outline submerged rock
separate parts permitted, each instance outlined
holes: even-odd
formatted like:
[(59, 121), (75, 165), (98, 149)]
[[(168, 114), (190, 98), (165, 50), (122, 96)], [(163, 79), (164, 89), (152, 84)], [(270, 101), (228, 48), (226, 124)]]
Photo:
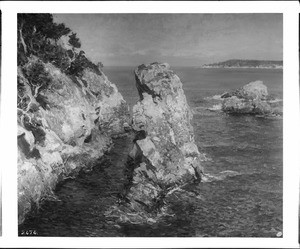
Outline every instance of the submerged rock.
[(155, 219), (163, 212), (165, 199), (170, 194), (177, 188), (189, 182), (196, 180), (200, 181), (202, 172), (201, 162), (201, 156), (195, 143), (194, 138), (193, 128), (191, 124), (192, 114), (186, 100), (180, 79), (170, 68), (168, 64), (152, 63), (152, 64), (139, 66), (135, 71), (136, 85), (140, 96), (140, 100), (133, 108), (133, 122), (132, 127), (136, 134), (134, 141), (134, 147), (130, 154), (127, 175), (129, 181), (127, 187), (126, 197), (128, 210), (137, 214), (134, 218), (130, 217), (124, 212), (120, 219), (122, 221), (146, 222)]
[(112, 143), (111, 137), (124, 133), (124, 127), (128, 128), (129, 116), (128, 107), (115, 85), (110, 82), (103, 73), (100, 74), (89, 68), (84, 69), (80, 77), (67, 75), (50, 63), (45, 63), (35, 56), (31, 56), (26, 64), (18, 68), (18, 193), (18, 201), (19, 223), (23, 222), (25, 216), (30, 210), (33, 204), (39, 205), (42, 200), (54, 197), (53, 190), (58, 182), (77, 173), (81, 169), (88, 169), (96, 165), (101, 157), (110, 147)]
[(267, 115), (278, 114), (278, 109), (274, 107), (268, 94), (267, 88), (262, 81), (254, 81), (256, 82), (251, 82), (244, 86), (232, 92), (225, 93), (220, 97), (223, 99), (222, 106), (222, 110), (227, 113), (232, 114), (242, 114), (263, 115)]

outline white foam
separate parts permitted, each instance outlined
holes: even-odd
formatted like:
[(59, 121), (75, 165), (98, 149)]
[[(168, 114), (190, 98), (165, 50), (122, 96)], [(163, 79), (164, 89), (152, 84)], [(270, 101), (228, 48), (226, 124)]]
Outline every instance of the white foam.
[(282, 102), (284, 100), (280, 99), (273, 99), (275, 100), (270, 100), (267, 102), (272, 103)]
[(240, 173), (236, 171), (226, 170), (221, 172), (216, 175), (206, 174), (205, 173), (203, 178), (202, 176), (202, 182), (206, 182), (219, 181), (223, 180), (228, 177), (240, 175), (242, 173)]
[(215, 104), (217, 105), (212, 105), (214, 106), (210, 108), (206, 108), (209, 110), (214, 111), (220, 111), (222, 109), (222, 105), (220, 104)]
[(203, 98), (206, 100), (222, 100), (221, 95), (215, 95), (213, 96)]

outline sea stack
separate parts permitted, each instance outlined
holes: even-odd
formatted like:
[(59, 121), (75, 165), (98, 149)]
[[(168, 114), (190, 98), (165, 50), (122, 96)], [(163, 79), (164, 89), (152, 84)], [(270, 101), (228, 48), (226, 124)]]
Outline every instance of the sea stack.
[(255, 81), (249, 83), (242, 87), (234, 91), (225, 93), (220, 97), (223, 99), (222, 106), (223, 111), (229, 114), (240, 114), (263, 115), (267, 115), (278, 114), (278, 108), (275, 108), (269, 96), (267, 88), (262, 81)]
[[(126, 196), (129, 203), (126, 207), (140, 215), (134, 217), (134, 222), (146, 222), (155, 220), (163, 207), (164, 199), (175, 189), (189, 182), (200, 181), (202, 172), (200, 154), (195, 143), (193, 129), (191, 124), (192, 114), (185, 97), (181, 82), (178, 76), (171, 70), (169, 65), (165, 63), (153, 63), (149, 65), (140, 65), (135, 71), (136, 85), (140, 96), (140, 100), (133, 108), (133, 123), (132, 127), (136, 135), (133, 148), (129, 157), (128, 183)], [(127, 216), (125, 211), (123, 221), (132, 221), (132, 218)]]

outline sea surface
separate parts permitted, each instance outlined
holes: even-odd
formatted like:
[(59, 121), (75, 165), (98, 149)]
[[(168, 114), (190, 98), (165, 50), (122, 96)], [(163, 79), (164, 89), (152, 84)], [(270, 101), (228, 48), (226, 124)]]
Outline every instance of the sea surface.
[[(193, 124), (196, 142), (200, 151), (206, 155), (207, 159), (203, 164), (206, 175), (215, 177), (210, 181), (199, 184), (195, 189), (202, 198), (189, 202), (183, 202), (179, 200), (174, 206), (175, 217), (153, 225), (121, 225), (105, 218), (104, 212), (117, 201), (117, 194), (122, 188), (124, 182), (123, 169), (131, 143), (127, 137), (116, 140), (114, 148), (103, 159), (102, 163), (87, 173), (80, 173), (76, 179), (69, 179), (58, 186), (55, 192), (58, 200), (45, 202), (38, 211), (33, 212), (19, 228), (19, 235), (55, 236), (111, 236), (184, 237), (196, 236), (203, 237), (282, 237), (282, 216), (283, 130), (282, 117), (275, 117), (271, 118), (248, 116), (230, 116), (221, 112), (219, 108), (219, 97), (223, 92), (235, 89), (255, 80), (262, 80), (268, 88), (269, 93), (282, 107), (283, 77), (283, 70), (261, 69), (210, 69), (188, 68), (174, 68), (175, 73), (180, 77), (189, 104), (194, 114)], [(138, 99), (133, 72), (134, 68), (105, 68), (104, 70), (110, 81), (115, 83), (127, 102), (132, 106)]]

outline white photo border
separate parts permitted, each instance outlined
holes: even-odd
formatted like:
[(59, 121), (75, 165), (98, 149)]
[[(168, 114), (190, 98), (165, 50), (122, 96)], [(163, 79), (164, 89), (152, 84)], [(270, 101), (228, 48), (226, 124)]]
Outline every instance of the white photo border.
[[(241, 247), (261, 248), (265, 247), (280, 248), (294, 248), (299, 247), (298, 240), (298, 226), (300, 159), (300, 138), (299, 134), (300, 126), (299, 93), (299, 61), (298, 57), (299, 5), (298, 1), (234, 2), (164, 1), (127, 1), (77, 2), (38, 2), (0, 2), (0, 8), (2, 12), (2, 62), (0, 136), (0, 164), (2, 172), (2, 237), (0, 237), (0, 247), (63, 248), (199, 248), (216, 247), (227, 248)], [(16, 106), (17, 96), (17, 13), (283, 13), (283, 62), (284, 66), (283, 73), (284, 118), (283, 123), (284, 146), (283, 155), (283, 238), (151, 238), (92, 238), (74, 237), (70, 238), (58, 237), (18, 237), (17, 212), (17, 124), (16, 120), (17, 114)]]

